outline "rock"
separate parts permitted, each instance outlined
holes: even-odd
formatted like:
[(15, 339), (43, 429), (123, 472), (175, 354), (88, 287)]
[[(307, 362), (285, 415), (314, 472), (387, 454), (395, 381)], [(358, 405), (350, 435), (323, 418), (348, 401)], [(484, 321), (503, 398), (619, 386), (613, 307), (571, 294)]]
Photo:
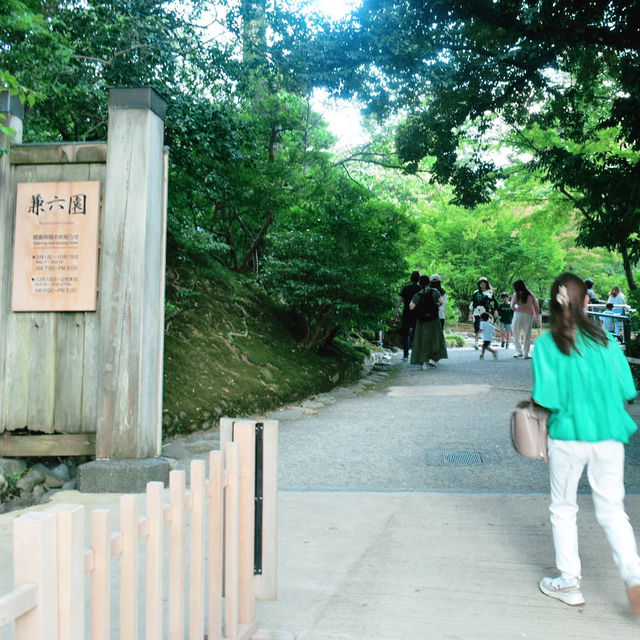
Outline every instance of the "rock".
[(204, 453), (207, 453), (212, 450), (216, 450), (218, 447), (217, 443), (210, 439), (203, 439), (191, 441), (186, 443), (186, 446), (189, 451), (189, 455)]
[(62, 490), (75, 490), (77, 485), (77, 479), (75, 478), (65, 482), (62, 486)]
[(29, 468), (29, 471), (35, 471), (41, 474), (42, 474), (44, 480), (49, 473), (49, 468), (45, 465), (41, 463), (36, 463)]
[(41, 499), (45, 492), (45, 488), (44, 485), (40, 484), (34, 487), (32, 493), (34, 499), (39, 500)]
[(201, 428), (203, 430), (208, 430), (212, 427), (211, 426), (210, 422), (206, 421), (202, 423)]
[(5, 477), (4, 475), (0, 474), (0, 495), (5, 492), (8, 486), (8, 482)]
[(46, 478), (46, 473), (41, 470), (40, 466), (47, 471), (49, 470), (42, 464), (38, 463), (29, 469), (26, 475), (19, 479), (16, 485), (20, 490), (27, 493), (32, 492), (35, 486), (43, 484)]
[(65, 481), (52, 475), (50, 475), (45, 479), (44, 486), (47, 490), (59, 488), (63, 486)]
[(188, 449), (181, 443), (177, 442), (171, 442), (166, 444), (162, 448), (161, 455), (167, 458), (180, 459), (190, 457), (193, 453)]
[(170, 426), (172, 419), (170, 415), (167, 414), (163, 416), (162, 422), (165, 427)]
[(27, 464), (25, 460), (18, 458), (8, 458), (0, 457), (0, 474), (5, 476), (18, 475), (22, 475), (25, 471), (27, 467)]
[(52, 476), (62, 481), (62, 484), (71, 478), (70, 468), (66, 464), (62, 463), (51, 469), (49, 474), (47, 474), (47, 477)]

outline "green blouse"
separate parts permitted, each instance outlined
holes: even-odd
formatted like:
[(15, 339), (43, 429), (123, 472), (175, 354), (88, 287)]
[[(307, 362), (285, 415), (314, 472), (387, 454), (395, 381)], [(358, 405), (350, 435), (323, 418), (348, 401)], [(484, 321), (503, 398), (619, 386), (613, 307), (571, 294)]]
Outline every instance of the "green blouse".
[(594, 442), (605, 440), (615, 440), (627, 443), (631, 435), (637, 430), (637, 426), (625, 409), (624, 402), (634, 398), (637, 394), (629, 366), (623, 353), (614, 337), (609, 335), (609, 345), (605, 346), (594, 342), (579, 332), (575, 343), (580, 353), (572, 350), (570, 355), (563, 354), (556, 346), (551, 333), (547, 333), (536, 339), (533, 357), (533, 378), (532, 398), (538, 403), (551, 411), (548, 423), (550, 437), (559, 440), (576, 440)]

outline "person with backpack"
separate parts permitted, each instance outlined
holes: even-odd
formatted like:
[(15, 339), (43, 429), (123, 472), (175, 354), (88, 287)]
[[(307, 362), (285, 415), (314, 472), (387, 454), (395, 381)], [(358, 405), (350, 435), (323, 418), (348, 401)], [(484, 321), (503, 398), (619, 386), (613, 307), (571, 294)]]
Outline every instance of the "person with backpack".
[(415, 331), (416, 321), (417, 317), (416, 312), (410, 309), (410, 303), (413, 298), (421, 289), (418, 283), (420, 276), (419, 271), (415, 270), (411, 273), (410, 279), (410, 283), (404, 286), (399, 295), (393, 325), (397, 324), (400, 307), (402, 307), (402, 330), (403, 360), (408, 360), (409, 353)]
[(430, 278), (424, 274), (419, 280), (421, 291), (416, 294), (410, 304), (410, 308), (416, 311), (417, 321), (410, 363), (415, 364), (421, 364), (424, 371), (428, 367), (436, 367), (439, 360), (447, 357), (446, 345), (441, 323), (439, 317), (439, 308), (443, 303), (442, 296), (438, 290), (430, 286)]
[(548, 441), (551, 500), (549, 509), (558, 576), (545, 576), (538, 582), (542, 593), (572, 606), (583, 605), (585, 601), (581, 586), (582, 570), (579, 552), (577, 518), (578, 509), (577, 494), (580, 479), (586, 467), (594, 505), (595, 517), (604, 530), (620, 575), (626, 586), (631, 615), (640, 615), (640, 558), (634, 531), (624, 508), (624, 447), (638, 427), (626, 410), (625, 403), (636, 397), (637, 393), (629, 365), (617, 341), (586, 315), (589, 300), (585, 283), (573, 273), (563, 273), (552, 283), (550, 299), (550, 331), (538, 338), (533, 355), (533, 385), (531, 396), (536, 403), (548, 409)]

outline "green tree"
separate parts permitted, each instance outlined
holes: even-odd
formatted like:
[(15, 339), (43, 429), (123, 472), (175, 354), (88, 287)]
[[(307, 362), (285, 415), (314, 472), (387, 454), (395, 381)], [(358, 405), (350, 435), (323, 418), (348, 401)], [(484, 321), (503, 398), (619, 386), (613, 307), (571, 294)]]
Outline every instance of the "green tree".
[(307, 349), (329, 343), (339, 332), (349, 332), (355, 329), (378, 329), (384, 327), (397, 295), (397, 279), (407, 268), (402, 244), (408, 238), (415, 238), (417, 229), (397, 206), (373, 200), (368, 191), (356, 185), (338, 172), (334, 172), (329, 189), (325, 189), (320, 199), (305, 198), (299, 206), (292, 207), (275, 226), (269, 238), (269, 248), (261, 278), (267, 289), (279, 297), (302, 318), (304, 329), (301, 344)]
[[(367, 101), (371, 110), (381, 114), (404, 110), (408, 115), (396, 138), (398, 153), (410, 172), (425, 165), (434, 181), (452, 186), (454, 203), (470, 207), (490, 201), (504, 172), (489, 152), (500, 127), (526, 131), (535, 126), (560, 133), (562, 143), (536, 150), (536, 170), (542, 171), (554, 186), (565, 190), (585, 217), (580, 241), (620, 250), (631, 287), (636, 286), (629, 274), (638, 256), (634, 235), (638, 230), (640, 162), (627, 151), (640, 151), (640, 69), (639, 58), (640, 6), (636, 0), (544, 0), (536, 3), (507, 0), (471, 0), (389, 3), (378, 0), (365, 0), (356, 17), (340, 30), (320, 25), (310, 43), (298, 42), (300, 50), (307, 53), (311, 78), (341, 94)], [(586, 157), (581, 149), (585, 143), (598, 140), (605, 128), (613, 132), (607, 147)]]

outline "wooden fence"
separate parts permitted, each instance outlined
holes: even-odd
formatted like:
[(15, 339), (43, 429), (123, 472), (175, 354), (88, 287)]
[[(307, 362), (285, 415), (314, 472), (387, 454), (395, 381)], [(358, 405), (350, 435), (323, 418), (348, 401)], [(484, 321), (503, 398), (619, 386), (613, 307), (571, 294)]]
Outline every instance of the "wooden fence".
[[(163, 482), (147, 483), (145, 516), (139, 516), (139, 495), (120, 496), (119, 531), (112, 532), (112, 513), (99, 508), (91, 513), (88, 550), (85, 541), (86, 524), (83, 505), (58, 505), (45, 511), (27, 513), (14, 519), (14, 590), (0, 599), (0, 638), (15, 634), (15, 640), (105, 640), (115, 637), (125, 640), (183, 640), (260, 640), (292, 640), (291, 633), (258, 630), (254, 581), (256, 423), (234, 422), (232, 442), (225, 443), (223, 451), (210, 451), (208, 480), (205, 460), (191, 461), (189, 490), (184, 471), (171, 471), (167, 505)], [(263, 553), (268, 556), (268, 573), (275, 569), (275, 540), (267, 540)], [(269, 511), (276, 509), (273, 494), (264, 506)], [(275, 512), (268, 517), (275, 523)], [(262, 453), (270, 456), (268, 446)], [(267, 576), (274, 585), (274, 576)]]

